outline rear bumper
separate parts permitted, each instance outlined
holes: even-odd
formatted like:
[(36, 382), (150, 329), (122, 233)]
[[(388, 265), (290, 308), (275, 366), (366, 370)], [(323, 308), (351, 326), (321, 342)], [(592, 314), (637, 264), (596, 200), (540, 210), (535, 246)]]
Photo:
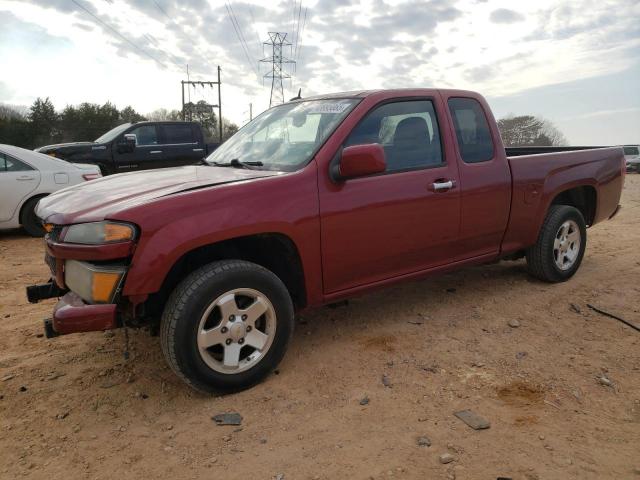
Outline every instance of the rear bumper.
[[(86, 304), (79, 296), (72, 292), (68, 292), (60, 299), (54, 308), (53, 317), (51, 320), (51, 328), (56, 335), (62, 335), (79, 332), (102, 331), (117, 328), (118, 324), (116, 308), (116, 304)], [(45, 333), (49, 333), (46, 326), (45, 327)]]

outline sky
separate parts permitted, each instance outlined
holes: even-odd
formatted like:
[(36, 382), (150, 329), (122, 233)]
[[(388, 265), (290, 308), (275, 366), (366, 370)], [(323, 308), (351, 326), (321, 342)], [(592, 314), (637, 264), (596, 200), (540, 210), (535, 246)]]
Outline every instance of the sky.
[[(487, 98), (496, 116), (532, 114), (552, 121), (573, 145), (640, 144), (640, 3), (636, 0), (509, 1), (495, 0), (361, 0), (217, 1), (213, 0), (0, 0), (0, 104), (29, 105), (38, 97), (50, 97), (57, 109), (86, 101), (98, 103), (111, 102), (120, 108), (130, 105), (143, 114), (159, 108), (177, 109), (181, 108), (181, 80), (195, 80), (215, 81), (218, 64), (222, 70), (222, 115), (241, 125), (249, 120), (249, 103), (254, 115), (268, 108), (271, 80), (262, 76), (270, 71), (270, 64), (258, 60), (269, 55), (268, 32), (286, 32), (291, 45), (283, 50), (286, 57), (298, 60), (285, 83), (285, 98), (292, 98), (301, 87), (303, 97), (321, 93), (366, 89), (417, 87), (458, 88), (480, 91)], [(217, 103), (217, 91), (198, 86), (186, 94), (191, 100)]]

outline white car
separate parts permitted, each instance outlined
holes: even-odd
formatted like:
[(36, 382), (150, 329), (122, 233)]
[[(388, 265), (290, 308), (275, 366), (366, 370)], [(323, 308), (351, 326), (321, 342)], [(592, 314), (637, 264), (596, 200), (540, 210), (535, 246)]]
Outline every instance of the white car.
[(627, 145), (623, 147), (624, 151), (627, 172), (632, 172), (634, 171), (640, 173), (640, 147), (633, 145)]
[(92, 165), (74, 164), (39, 153), (13, 146), (0, 144), (0, 229), (18, 228), (21, 224), (31, 236), (40, 236), (44, 235), (44, 229), (34, 212), (36, 205), (40, 199), (63, 188), (101, 177), (99, 167)]

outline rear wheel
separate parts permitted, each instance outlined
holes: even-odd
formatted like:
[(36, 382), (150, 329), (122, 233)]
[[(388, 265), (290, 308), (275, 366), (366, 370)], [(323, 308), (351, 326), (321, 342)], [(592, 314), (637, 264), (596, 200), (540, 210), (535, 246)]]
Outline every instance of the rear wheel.
[(170, 366), (184, 381), (197, 390), (209, 393), (226, 393), (245, 389), (259, 382), (273, 370), (283, 357), (293, 331), (294, 321), (293, 305), (287, 289), (279, 278), (267, 269), (249, 262), (236, 260), (227, 260), (211, 263), (194, 272), (182, 281), (170, 296), (161, 319), (161, 342), (164, 354)]
[(35, 211), (37, 204), (41, 197), (29, 199), (23, 206), (21, 217), (21, 223), (26, 232), (30, 235), (36, 237), (44, 237), (45, 231), (39, 218), (36, 216)]
[(552, 205), (549, 211), (539, 234), (536, 244), (527, 250), (526, 256), (529, 272), (538, 279), (549, 282), (559, 282), (566, 281), (574, 275), (580, 266), (586, 246), (586, 227), (584, 219), (580, 211), (571, 206), (563, 205)]

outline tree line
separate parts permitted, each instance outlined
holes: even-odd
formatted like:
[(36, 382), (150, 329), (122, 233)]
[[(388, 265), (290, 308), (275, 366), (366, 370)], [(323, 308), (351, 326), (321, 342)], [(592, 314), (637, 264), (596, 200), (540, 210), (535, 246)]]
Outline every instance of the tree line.
[(530, 115), (516, 116), (511, 115), (501, 119), (497, 122), (503, 142), (506, 147), (547, 146), (568, 146), (567, 139), (554, 124), (547, 120)]
[[(182, 120), (182, 113), (178, 110), (158, 109), (144, 116), (129, 105), (121, 110), (109, 101), (102, 105), (86, 102), (76, 105), (67, 105), (60, 113), (56, 110), (51, 100), (47, 98), (37, 98), (29, 108), (0, 104), (0, 144), (8, 144), (30, 149), (50, 144), (83, 141), (93, 141), (111, 129), (124, 123), (132, 123), (146, 120), (159, 121)], [(207, 143), (219, 142), (218, 119), (214, 112), (201, 111), (191, 117), (202, 125)], [(223, 142), (238, 130), (238, 126), (224, 118), (223, 127)]]

